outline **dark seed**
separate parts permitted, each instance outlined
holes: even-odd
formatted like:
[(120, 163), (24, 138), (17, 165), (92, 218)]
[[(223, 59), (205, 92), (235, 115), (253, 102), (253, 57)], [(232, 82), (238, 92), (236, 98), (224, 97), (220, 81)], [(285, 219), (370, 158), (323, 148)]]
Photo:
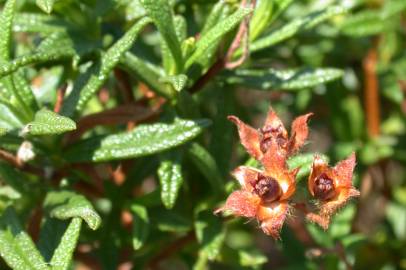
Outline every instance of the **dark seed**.
[(323, 174), (319, 175), (315, 180), (315, 184), (314, 191), (315, 197), (321, 200), (328, 200), (332, 199), (335, 195), (335, 189), (334, 184), (332, 179), (328, 177), (324, 172)]
[(264, 202), (272, 202), (276, 200), (280, 197), (281, 193), (281, 189), (278, 182), (273, 178), (262, 175), (260, 175), (259, 174), (257, 183), (255, 184), (254, 191)]

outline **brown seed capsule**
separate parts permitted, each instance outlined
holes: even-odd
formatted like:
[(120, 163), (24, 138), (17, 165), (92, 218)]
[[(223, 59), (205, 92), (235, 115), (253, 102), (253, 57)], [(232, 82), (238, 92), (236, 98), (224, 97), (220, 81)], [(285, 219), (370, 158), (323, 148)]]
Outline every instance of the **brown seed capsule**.
[(315, 197), (321, 200), (326, 201), (332, 199), (336, 194), (333, 180), (327, 176), (328, 175), (324, 173), (320, 175), (315, 179), (314, 193)]
[[(259, 128), (260, 138), (260, 149), (264, 154), (270, 147), (271, 143), (275, 143), (281, 147), (286, 147), (286, 144), (288, 140), (286, 132), (283, 126), (282, 125), (274, 126), (267, 125), (260, 129)], [(275, 140), (274, 142), (272, 141)]]
[(281, 191), (282, 191), (279, 184), (274, 178), (265, 176), (260, 174), (258, 176), (258, 180), (255, 185), (254, 188), (254, 192), (261, 198), (263, 202), (269, 203), (274, 201), (278, 199), (281, 195)]

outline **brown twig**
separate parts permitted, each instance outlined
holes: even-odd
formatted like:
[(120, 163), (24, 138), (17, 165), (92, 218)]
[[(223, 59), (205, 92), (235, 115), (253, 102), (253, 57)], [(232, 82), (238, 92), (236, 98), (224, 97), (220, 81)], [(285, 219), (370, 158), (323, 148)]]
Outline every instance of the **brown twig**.
[(176, 241), (169, 245), (165, 248), (163, 250), (150, 260), (150, 261), (147, 268), (154, 269), (159, 269), (159, 263), (166, 259), (170, 257), (181, 249), (186, 245), (191, 242), (195, 240), (195, 235), (193, 231), (191, 231), (186, 235), (176, 240)]
[(197, 80), (189, 90), (190, 93), (195, 93), (202, 89), (207, 83), (211, 81), (211, 79), (217, 75), (224, 67), (225, 61), (224, 59), (220, 58), (210, 67), (206, 73)]
[(0, 159), (4, 160), (5, 161), (11, 165), (27, 173), (28, 173), (42, 177), (44, 177), (46, 173), (42, 169), (34, 167), (28, 164), (24, 163), (15, 156), (12, 154), (4, 150), (0, 149)]
[(68, 85), (65, 82), (57, 91), (57, 95), (55, 104), (54, 109), (54, 111), (55, 113), (59, 113), (62, 107), (64, 98), (67, 88)]
[(135, 100), (130, 82), (130, 78), (126, 72), (118, 68), (114, 68), (114, 74), (117, 81), (118, 82), (119, 90), (121, 90), (122, 96), (123, 94), (123, 99), (125, 104), (133, 103), (136, 101)]
[(367, 127), (368, 133), (370, 137), (377, 137), (380, 133), (380, 105), (378, 85), (378, 78), (376, 73), (376, 69), (378, 58), (377, 46), (378, 44), (378, 38), (374, 43), (374, 45), (368, 52), (366, 56), (363, 61), (363, 67), (365, 78), (365, 85), (364, 94), (366, 113)]
[(131, 121), (136, 123), (145, 121), (154, 117), (158, 115), (160, 111), (159, 108), (155, 110), (134, 104), (129, 104), (125, 105), (122, 105), (109, 110), (105, 110), (101, 112), (88, 115), (80, 119), (77, 123), (77, 129), (69, 134), (67, 138), (67, 142), (71, 143), (75, 141), (81, 137), (85, 132), (99, 125), (115, 125), (126, 124)]

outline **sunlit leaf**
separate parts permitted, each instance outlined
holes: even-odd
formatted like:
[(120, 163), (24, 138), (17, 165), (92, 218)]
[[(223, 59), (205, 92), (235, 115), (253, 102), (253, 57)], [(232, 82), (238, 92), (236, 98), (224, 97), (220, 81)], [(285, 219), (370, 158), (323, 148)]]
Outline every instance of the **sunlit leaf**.
[(188, 58), (184, 67), (188, 68), (198, 59), (207, 53), (206, 50), (210, 48), (211, 45), (215, 43), (240, 23), (246, 16), (252, 12), (252, 10), (248, 8), (241, 8), (234, 13), (218, 23), (210, 30), (206, 34), (200, 38), (196, 44), (196, 49), (192, 55)]
[(168, 0), (141, 0), (141, 2), (147, 12), (148, 16), (153, 20), (164, 40), (171, 53), (175, 63), (176, 63), (176, 73), (182, 72), (183, 66), (183, 59), (180, 44), (176, 33), (173, 15), (170, 5)]
[(52, 191), (48, 193), (44, 203), (45, 208), (49, 211), (51, 217), (57, 218), (63, 220), (79, 217), (84, 220), (87, 224), (92, 230), (96, 230), (100, 225), (101, 221), (100, 217), (94, 209), (90, 202), (83, 196), (70, 191)]
[(250, 52), (257, 51), (269, 47), (287, 39), (297, 34), (310, 29), (324, 21), (334, 16), (345, 13), (346, 9), (341, 6), (331, 6), (324, 10), (314, 12), (306, 16), (298, 18), (280, 28), (273, 31), (269, 34), (255, 41), (250, 44)]
[(48, 13), (48, 14), (52, 12), (53, 6), (56, 0), (36, 0), (36, 2), (37, 6), (43, 10), (44, 12)]
[(102, 161), (136, 157), (148, 155), (164, 151), (184, 143), (194, 138), (202, 132), (203, 128), (207, 126), (209, 122), (205, 120), (177, 120), (171, 124), (159, 123), (139, 126), (131, 132), (110, 135), (105, 137), (98, 138), (94, 138), (80, 142), (69, 149), (64, 157), (73, 162), (82, 161)]
[(181, 153), (171, 153), (166, 155), (165, 155), (163, 160), (162, 160), (157, 172), (160, 181), (161, 193), (161, 198), (163, 203), (165, 207), (169, 209), (174, 206), (178, 195), (179, 190), (183, 182), (182, 170), (181, 163)]
[(62, 108), (62, 114), (69, 116), (73, 114), (76, 111), (81, 111), (89, 100), (99, 89), (107, 79), (109, 74), (118, 63), (125, 52), (129, 50), (135, 41), (139, 33), (143, 28), (147, 24), (151, 21), (147, 18), (145, 18), (136, 23), (112, 46), (101, 56), (100, 64), (98, 63), (77, 79), (74, 88), (71, 93), (66, 99)]
[(42, 109), (35, 114), (34, 121), (26, 125), (23, 130), (23, 133), (33, 135), (38, 135), (59, 134), (77, 129), (76, 128), (76, 123), (72, 120), (66, 117), (57, 114), (49, 110), (45, 109)]
[(13, 208), (9, 207), (2, 214), (0, 218), (0, 255), (11, 268), (16, 270), (35, 269), (42, 270), (49, 269), (47, 265), (28, 234), (24, 231), (18, 220), (17, 216)]
[(277, 70), (273, 69), (263, 70), (237, 70), (231, 73), (225, 73), (229, 75), (226, 79), (228, 83), (242, 85), (250, 88), (263, 90), (278, 89), (294, 90), (312, 87), (335, 80), (342, 77), (343, 73), (341, 70), (333, 68), (320, 68), (316, 69), (306, 68), (290, 70)]
[(74, 217), (71, 221), (63, 235), (58, 246), (54, 252), (52, 258), (50, 262), (51, 269), (56, 270), (66, 270), (70, 266), (72, 257), (77, 244), (80, 232), (82, 221), (82, 219), (78, 217)]

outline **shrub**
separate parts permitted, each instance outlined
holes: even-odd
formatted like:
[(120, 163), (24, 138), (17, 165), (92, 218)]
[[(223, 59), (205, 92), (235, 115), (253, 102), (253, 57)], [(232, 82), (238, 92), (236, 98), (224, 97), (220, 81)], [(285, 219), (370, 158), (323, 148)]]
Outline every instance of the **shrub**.
[[(406, 160), (404, 146), (405, 125), (403, 92), (405, 88), (404, 20), (406, 1), (333, 1), (247, 0), (202, 1), (196, 0), (87, 0), (83, 1), (25, 0), (3, 0), (0, 22), (0, 242), (1, 268), (24, 269), (189, 269), (317, 269), (320, 264), (326, 269), (405, 269), (406, 226), (404, 164)], [(308, 112), (315, 113), (308, 124), (309, 115), (289, 132), (294, 135), (289, 139), (283, 130), (275, 131), (272, 125), (255, 130), (256, 141), (246, 134), (241, 120), (258, 128), (270, 105), (285, 123)], [(247, 179), (255, 185), (241, 188), (229, 174), (242, 164), (261, 169), (261, 162), (266, 172)], [(271, 203), (285, 206), (282, 219), (259, 215), (258, 205), (270, 207)], [(241, 142), (251, 156), (242, 148), (230, 117), (238, 125)], [(247, 223), (226, 213), (258, 219)], [(255, 210), (251, 211), (244, 196), (253, 196)], [(280, 174), (292, 179), (287, 190)], [(307, 137), (307, 124), (311, 130), (308, 143), (298, 152)], [(281, 121), (276, 117), (273, 121), (279, 129)], [(352, 177), (356, 154), (358, 162)], [(327, 168), (327, 161), (337, 166)]]

